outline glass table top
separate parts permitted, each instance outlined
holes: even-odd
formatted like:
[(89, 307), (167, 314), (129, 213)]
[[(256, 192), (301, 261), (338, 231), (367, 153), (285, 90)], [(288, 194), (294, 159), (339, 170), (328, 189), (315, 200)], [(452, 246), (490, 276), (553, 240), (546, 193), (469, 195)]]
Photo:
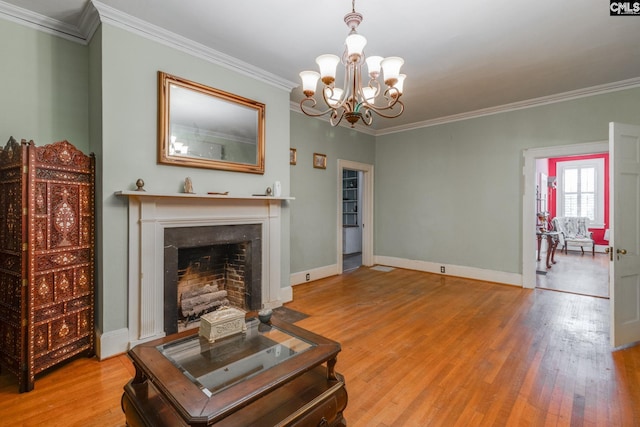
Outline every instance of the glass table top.
[(317, 345), (272, 325), (261, 324), (257, 319), (248, 319), (246, 332), (223, 338), (213, 343), (202, 337), (195, 335), (157, 346), (158, 350), (179, 369), (209, 397), (231, 386), (256, 375), (316, 346)]

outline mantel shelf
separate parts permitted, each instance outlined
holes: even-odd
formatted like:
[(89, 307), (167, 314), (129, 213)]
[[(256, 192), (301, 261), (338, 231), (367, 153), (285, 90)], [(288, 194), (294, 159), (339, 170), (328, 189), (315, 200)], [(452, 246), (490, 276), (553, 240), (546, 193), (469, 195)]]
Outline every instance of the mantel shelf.
[(250, 200), (295, 200), (295, 197), (287, 196), (276, 197), (272, 196), (265, 196), (261, 195), (257, 196), (245, 195), (230, 195), (214, 194), (192, 193), (158, 193), (145, 191), (129, 190), (121, 190), (114, 193), (116, 196), (135, 197), (144, 198), (148, 197), (159, 198), (183, 198), (218, 199)]

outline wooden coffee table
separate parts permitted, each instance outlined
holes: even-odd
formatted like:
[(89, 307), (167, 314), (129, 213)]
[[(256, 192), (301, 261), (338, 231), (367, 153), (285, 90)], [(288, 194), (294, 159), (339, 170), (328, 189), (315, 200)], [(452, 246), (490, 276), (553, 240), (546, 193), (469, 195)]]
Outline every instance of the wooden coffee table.
[(135, 376), (124, 388), (122, 407), (129, 426), (316, 426), (347, 426), (343, 414), (347, 402), (347, 394), (343, 377), (334, 370), (341, 344), (274, 318), (269, 325), (250, 317), (247, 321), (247, 332), (223, 338), (212, 343), (199, 335), (196, 329), (135, 346), (129, 353), (136, 370)]

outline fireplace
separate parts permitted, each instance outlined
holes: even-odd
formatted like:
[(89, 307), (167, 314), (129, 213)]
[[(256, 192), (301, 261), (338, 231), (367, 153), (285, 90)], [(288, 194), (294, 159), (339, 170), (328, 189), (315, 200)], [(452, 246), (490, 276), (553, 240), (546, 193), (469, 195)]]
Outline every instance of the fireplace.
[[(251, 256), (250, 271), (250, 309), (275, 308), (292, 299), (291, 286), (282, 287), (283, 283), (288, 285), (288, 277), (281, 276), (282, 206), (290, 197), (242, 196), (173, 193), (169, 194), (133, 190), (116, 192), (117, 195), (127, 197), (129, 202), (128, 219), (129, 228), (128, 251), (128, 323), (126, 328), (101, 337), (102, 352), (109, 355), (124, 351), (140, 343), (166, 336), (165, 323), (165, 247), (177, 247), (198, 248), (221, 244), (240, 244), (247, 241), (251, 242), (247, 249)], [(215, 241), (206, 230), (235, 226), (256, 227), (257, 238)], [(204, 241), (188, 244), (165, 242), (166, 236), (183, 229), (192, 229), (195, 237)], [(171, 293), (177, 305), (177, 289)], [(175, 280), (179, 274), (176, 265)]]
[(260, 224), (242, 224), (237, 225), (167, 228), (164, 232), (164, 330), (168, 335), (197, 325), (200, 316), (224, 306), (231, 306), (247, 311), (260, 309), (262, 304), (261, 280), (262, 252), (261, 238), (262, 232)]

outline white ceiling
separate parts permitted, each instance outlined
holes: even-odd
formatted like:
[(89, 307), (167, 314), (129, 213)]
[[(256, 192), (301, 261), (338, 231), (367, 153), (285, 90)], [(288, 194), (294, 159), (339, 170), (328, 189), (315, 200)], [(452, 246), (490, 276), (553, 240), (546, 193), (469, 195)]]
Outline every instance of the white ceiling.
[[(609, 17), (609, 4), (601, 0), (540, 0), (527, 2), (508, 0), (460, 0), (453, 2), (414, 0), (357, 0), (354, 8), (365, 16), (358, 32), (368, 39), (367, 55), (400, 56), (406, 60), (402, 71), (408, 75), (403, 98), (407, 109), (400, 118), (389, 120), (374, 118), (377, 129), (404, 127), (477, 111), (489, 111), (497, 107), (568, 92), (573, 95), (607, 89), (640, 85), (640, 16)], [(324, 53), (342, 54), (344, 40), (348, 31), (342, 17), (351, 10), (351, 0), (212, 1), (206, 0), (100, 0), (101, 4), (199, 43), (252, 65), (290, 82), (297, 83), (299, 71), (315, 68), (315, 56)], [(11, 4), (75, 27), (80, 27), (82, 12), (90, 0), (4, 0), (4, 5)], [(300, 91), (298, 87), (292, 91), (292, 100), (299, 100)]]

